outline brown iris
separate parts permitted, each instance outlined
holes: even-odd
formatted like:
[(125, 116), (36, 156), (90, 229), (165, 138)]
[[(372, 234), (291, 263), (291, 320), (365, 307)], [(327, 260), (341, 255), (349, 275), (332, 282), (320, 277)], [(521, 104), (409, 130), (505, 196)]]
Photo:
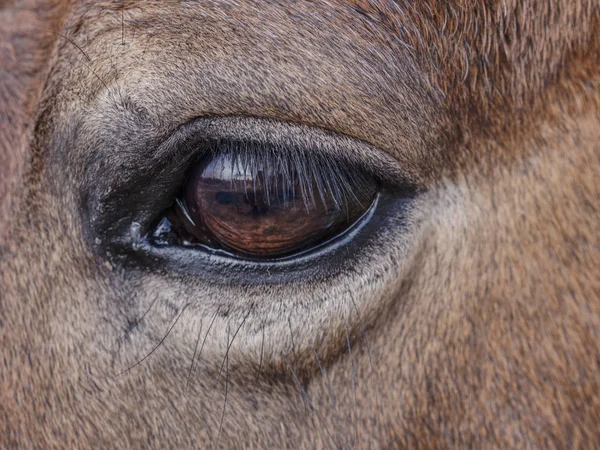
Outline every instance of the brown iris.
[(187, 232), (195, 241), (213, 247), (219, 247), (253, 257), (274, 257), (287, 255), (313, 247), (342, 233), (361, 217), (373, 202), (377, 190), (374, 181), (362, 175), (357, 176), (354, 169), (345, 171), (328, 160), (320, 159), (309, 161), (307, 157), (290, 158), (270, 154), (264, 157), (237, 158), (229, 154), (216, 154), (206, 158), (194, 168), (183, 190), (183, 202), (178, 202), (178, 216)]

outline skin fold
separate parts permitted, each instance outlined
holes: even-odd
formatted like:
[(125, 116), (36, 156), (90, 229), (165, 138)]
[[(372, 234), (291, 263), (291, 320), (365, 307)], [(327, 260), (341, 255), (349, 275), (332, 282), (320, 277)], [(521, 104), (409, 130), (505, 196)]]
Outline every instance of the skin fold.
[[(0, 448), (593, 448), (600, 439), (600, 102), (600, 5), (594, 0), (414, 1), (399, 0), (295, 1), (239, 0), (175, 1), (0, 1)], [(191, 256), (137, 258), (145, 217), (160, 213), (162, 199), (193, 158), (187, 148), (167, 145), (190, 129), (253, 140), (268, 139), (358, 161), (386, 180), (415, 187), (405, 209), (382, 213), (371, 236), (343, 244), (326, 264), (311, 262), (244, 270)]]

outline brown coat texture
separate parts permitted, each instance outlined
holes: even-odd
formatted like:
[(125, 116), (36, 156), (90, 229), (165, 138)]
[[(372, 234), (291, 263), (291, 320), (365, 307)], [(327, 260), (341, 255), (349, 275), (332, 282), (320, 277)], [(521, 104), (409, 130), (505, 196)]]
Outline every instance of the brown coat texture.
[[(600, 445), (600, 7), (598, 0), (325, 0), (87, 1), (0, 1), (0, 448), (590, 448)], [(387, 229), (370, 247), (349, 256), (340, 271), (328, 277), (283, 274), (265, 284), (236, 282), (236, 266), (211, 278), (161, 265), (127, 264), (95, 230), (111, 220), (110, 203), (154, 184), (161, 156), (156, 143), (198, 117), (214, 133), (281, 139), (330, 139), (318, 129), (341, 135), (336, 151), (389, 162), (391, 177), (403, 177), (419, 188), (404, 226)]]

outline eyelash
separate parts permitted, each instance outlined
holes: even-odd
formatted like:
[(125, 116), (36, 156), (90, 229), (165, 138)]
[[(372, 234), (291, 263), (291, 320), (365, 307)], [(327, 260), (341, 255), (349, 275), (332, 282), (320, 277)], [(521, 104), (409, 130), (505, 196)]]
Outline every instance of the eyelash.
[[(302, 192), (309, 195), (303, 195), (304, 207), (308, 210), (314, 208), (315, 202), (319, 199), (331, 198), (339, 209), (347, 208), (347, 202), (349, 198), (359, 201), (354, 193), (355, 189), (373, 190), (373, 178), (362, 169), (350, 162), (341, 161), (337, 158), (327, 154), (311, 153), (287, 147), (276, 146), (252, 141), (248, 142), (233, 140), (210, 141), (208, 149), (202, 157), (211, 156), (229, 157), (242, 178), (256, 179), (261, 171), (266, 184), (266, 192), (270, 192), (268, 183), (272, 175), (285, 174), (282, 178), (282, 186), (274, 186), (277, 193), (295, 189), (295, 181)], [(270, 207), (271, 198), (267, 196), (266, 201)]]

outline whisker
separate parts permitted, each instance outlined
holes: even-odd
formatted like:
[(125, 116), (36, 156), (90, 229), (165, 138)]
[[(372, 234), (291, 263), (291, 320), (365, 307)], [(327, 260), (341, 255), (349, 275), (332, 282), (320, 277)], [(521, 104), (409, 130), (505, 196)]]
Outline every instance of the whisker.
[(222, 363), (220, 367), (217, 379), (220, 378), (222, 371), (224, 365), (228, 356), (228, 354), (233, 343), (240, 330), (245, 323), (252, 310), (254, 305), (252, 305), (233, 335), (231, 342), (228, 341), (228, 345), (226, 349), (226, 353), (222, 361)]
[(261, 348), (260, 353), (260, 357), (258, 369), (257, 374), (256, 380), (257, 382), (261, 374), (262, 364), (263, 360), (264, 342), (264, 324), (261, 329), (262, 331)]
[[(218, 431), (217, 440), (216, 439), (215, 449), (218, 448), (221, 433), (225, 414), (227, 403), (228, 395), (229, 373), (229, 360), (228, 351), (226, 351), (225, 359), (226, 365), (226, 371), (225, 375), (226, 379), (225, 386), (225, 390), (224, 403)], [(227, 331), (227, 348), (229, 349), (230, 345), (229, 340), (229, 334), (230, 330), (228, 326)]]
[[(288, 316), (288, 324), (291, 338), (292, 352), (292, 353), (294, 357), (294, 366), (297, 370), (298, 366), (298, 362), (297, 355), (295, 348), (294, 338), (291, 323), (291, 318), (292, 317)], [(303, 398), (305, 409), (306, 411), (307, 407), (306, 400), (304, 399)]]
[(341, 448), (333, 437), (324, 421), (322, 416), (314, 406), (309, 396), (296, 373), (290, 364), (287, 358), (283, 357), (292, 375), (302, 394), (305, 399), (305, 405), (307, 400), (309, 405), (315, 413), (321, 425), (326, 431), (329, 437), (334, 444), (336, 449), (341, 449)]
[(297, 369), (298, 362), (296, 353), (294, 340), (292, 328), (291, 323), (291, 318), (292, 317), (288, 316), (288, 324), (291, 338), (292, 352), (292, 353), (294, 357), (294, 367)]
[(111, 349), (117, 344), (130, 335), (130, 334), (142, 321), (153, 307), (158, 299), (158, 294), (154, 299), (151, 304), (140, 318), (122, 335), (110, 346)]
[(67, 37), (60, 33), (51, 31), (51, 33), (52, 33), (61, 37), (78, 49), (84, 56), (87, 60), (88, 64), (88, 68), (95, 77), (101, 82), (104, 87), (108, 90), (108, 86), (104, 80), (94, 71), (90, 65), (93, 61), (91, 59), (83, 49), (71, 39)]
[(200, 362), (203, 350), (204, 347), (207, 339), (207, 337), (214, 323), (216, 318), (219, 311), (219, 309), (217, 309), (213, 315), (207, 331), (203, 339), (203, 340), (198, 357), (196, 364), (192, 369), (192, 373), (193, 372)]
[(190, 381), (196, 355), (201, 335), (202, 331), (203, 325), (202, 321), (201, 321), (195, 344), (193, 355), (191, 359), (190, 366), (188, 373), (187, 379), (186, 381), (185, 390), (187, 390)]
[[(341, 418), (340, 418), (334, 394), (332, 388), (331, 381), (328, 376), (317, 353), (315, 348), (313, 346), (313, 353), (318, 365), (321, 375), (325, 381), (327, 386), (328, 394), (332, 408), (334, 412), (338, 426), (341, 422)], [(342, 432), (342, 436), (346, 437)], [(346, 443), (348, 444), (347, 438)]]
[(346, 340), (349, 354), (349, 359), (351, 367), (351, 378), (353, 387), (354, 395), (354, 410), (355, 428), (354, 439), (352, 445), (353, 448), (358, 440), (358, 415), (357, 394), (356, 379), (351, 347), (348, 327), (345, 321), (344, 322), (346, 336)]
[[(377, 379), (377, 375), (374, 368), (371, 351), (370, 344), (367, 337), (366, 328), (363, 321), (361, 317), (353, 296), (349, 291), (348, 293), (349, 295), (360, 325), (362, 338), (366, 344), (367, 354), (369, 361), (369, 382), (373, 376)], [(381, 402), (380, 399), (380, 389), (375, 390), (374, 400), (376, 404), (375, 406), (375, 410), (379, 411)], [(370, 398), (371, 407), (373, 407), (373, 397)]]
[(164, 336), (154, 348), (144, 357), (133, 365), (119, 373), (109, 378), (113, 379), (118, 377), (130, 371), (141, 364), (151, 356), (164, 342), (169, 335), (172, 330), (179, 320), (185, 310), (189, 306), (185, 305), (181, 310), (173, 323), (168, 329)]
[(359, 322), (361, 328), (361, 332), (363, 340), (364, 340), (366, 345), (370, 368), (371, 373), (374, 372), (371, 353), (370, 345), (368, 340), (365, 326), (361, 318), (359, 311), (352, 295), (350, 292), (348, 292)]
[[(313, 346), (313, 353), (317, 362), (321, 374), (324, 379), (329, 382), (329, 378), (328, 378), (324, 369), (321, 362), (320, 358), (319, 358), (315, 348)], [(328, 383), (328, 391), (330, 398), (330, 400), (335, 410), (336, 407), (336, 402), (331, 389), (331, 385), (332, 384)]]

